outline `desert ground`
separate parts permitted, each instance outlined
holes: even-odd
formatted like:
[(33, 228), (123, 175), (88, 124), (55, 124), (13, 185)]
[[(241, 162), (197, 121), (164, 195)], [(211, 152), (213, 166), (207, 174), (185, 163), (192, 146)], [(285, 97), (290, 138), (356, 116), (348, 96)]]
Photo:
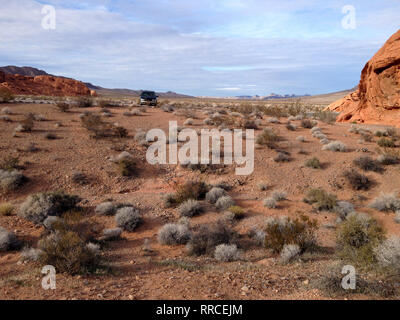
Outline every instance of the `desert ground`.
[[(400, 175), (399, 165), (386, 165), (383, 172), (361, 172), (375, 183), (367, 190), (353, 190), (344, 176), (345, 171), (356, 166), (352, 162), (360, 156), (378, 157), (378, 138), (373, 133), (378, 130), (386, 131), (385, 127), (329, 122), (312, 119), (329, 141), (339, 141), (347, 146), (346, 152), (322, 150), (323, 145), (309, 128), (303, 128), (301, 118), (294, 116), (290, 119), (291, 129), (287, 127), (289, 115), (279, 115), (263, 114), (240, 113), (240, 104), (249, 105), (251, 109), (258, 104), (274, 106), (272, 102), (260, 102), (184, 100), (163, 101), (160, 108), (139, 108), (131, 101), (132, 106), (119, 106), (78, 108), (74, 106), (64, 113), (53, 104), (17, 103), (1, 104), (0, 109), (8, 108), (7, 121), (0, 121), (0, 159), (18, 158), (21, 173), (30, 179), (16, 190), (0, 193), (0, 203), (10, 203), (14, 209), (11, 214), (0, 216), (0, 226), (14, 234), (23, 243), (22, 247), (36, 247), (46, 228), (23, 218), (17, 213), (22, 203), (32, 194), (62, 190), (66, 193), (79, 196), (83, 200), (78, 204), (85, 209), (88, 220), (104, 228), (116, 228), (114, 217), (95, 213), (95, 208), (103, 202), (128, 203), (139, 209), (143, 223), (132, 232), (124, 231), (120, 239), (100, 242), (102, 262), (108, 267), (89, 274), (57, 273), (57, 290), (43, 290), (42, 285), (41, 263), (21, 259), (21, 249), (0, 252), (0, 299), (125, 299), (132, 300), (157, 299), (397, 299), (398, 293), (387, 294), (386, 289), (373, 289), (386, 284), (387, 278), (379, 272), (361, 270), (360, 274), (373, 288), (364, 292), (342, 292), (332, 294), (322, 289), (320, 284), (333, 265), (341, 261), (337, 254), (336, 234), (340, 224), (337, 213), (316, 209), (304, 200), (309, 189), (320, 188), (336, 196), (338, 200), (353, 203), (355, 211), (365, 213), (379, 221), (388, 235), (400, 235), (400, 224), (396, 223), (394, 212), (381, 212), (368, 205), (382, 193), (392, 193), (399, 187)], [(263, 145), (255, 146), (255, 170), (250, 176), (235, 176), (234, 167), (228, 165), (219, 170), (192, 170), (179, 165), (150, 165), (145, 158), (148, 145), (134, 138), (138, 132), (158, 128), (168, 131), (168, 121), (177, 120), (179, 126), (196, 129), (217, 127), (203, 122), (219, 111), (218, 116), (239, 121), (244, 118), (257, 122), (256, 136), (262, 133), (264, 128), (273, 129), (279, 136), (278, 146), (273, 148)], [(218, 210), (204, 199), (200, 200), (204, 212), (190, 218), (190, 230), (195, 233), (203, 224), (214, 224), (220, 219), (237, 233), (238, 258), (230, 262), (219, 261), (209, 254), (197, 256), (189, 255), (185, 244), (171, 245), (159, 244), (158, 235), (160, 230), (166, 223), (177, 223), (180, 218), (178, 207), (166, 207), (163, 198), (188, 181), (200, 179), (210, 185), (223, 183), (232, 187), (225, 192), (245, 211), (241, 220), (228, 220), (226, 210)], [(294, 218), (304, 215), (319, 222), (316, 234), (318, 249), (304, 253), (289, 263), (281, 264), (279, 253), (273, 252), (253, 239), (250, 231), (255, 228), (262, 230), (268, 218), (284, 216)], [(128, 137), (94, 139), (82, 125), (81, 116), (84, 112), (102, 115), (103, 121), (128, 129)], [(137, 160), (136, 176), (123, 178), (111, 160), (126, 150)], [(262, 201), (278, 190), (284, 191), (287, 197), (274, 208), (267, 208)], [(15, 132), (15, 128), (30, 113), (37, 115), (32, 132)], [(316, 156), (320, 162), (320, 169), (306, 167), (305, 162)], [(354, 128), (371, 130), (371, 139), (362, 139)], [(279, 162), (274, 160), (280, 149), (291, 158), (287, 161)], [(72, 178), (78, 172), (85, 175), (85, 183), (75, 183)], [(397, 281), (393, 285), (397, 290)]]

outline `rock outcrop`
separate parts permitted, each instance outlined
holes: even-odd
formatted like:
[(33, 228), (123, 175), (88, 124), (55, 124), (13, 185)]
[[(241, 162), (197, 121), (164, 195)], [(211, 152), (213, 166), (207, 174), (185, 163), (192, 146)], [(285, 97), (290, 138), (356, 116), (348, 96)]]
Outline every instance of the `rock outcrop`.
[(340, 112), (338, 119), (341, 122), (351, 122), (381, 124), (400, 126), (400, 30), (395, 33), (365, 66), (362, 72), (360, 83), (357, 90), (344, 98), (332, 104), (327, 108), (330, 110)]
[(13, 94), (30, 95), (59, 96), (87, 96), (91, 95), (91, 90), (82, 82), (72, 79), (47, 75), (41, 75), (33, 77), (14, 74), (6, 74), (0, 70), (0, 87), (4, 87), (10, 90)]

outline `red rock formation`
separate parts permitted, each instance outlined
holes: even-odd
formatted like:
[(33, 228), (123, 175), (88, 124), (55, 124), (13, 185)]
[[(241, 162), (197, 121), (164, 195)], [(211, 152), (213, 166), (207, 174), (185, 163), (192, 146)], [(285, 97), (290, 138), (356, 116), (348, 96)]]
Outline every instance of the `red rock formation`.
[(79, 81), (71, 79), (59, 77), (43, 75), (34, 77), (6, 74), (0, 71), (0, 86), (8, 88), (13, 94), (32, 95), (57, 96), (88, 96), (91, 94), (91, 90), (83, 83)]
[(337, 121), (345, 122), (346, 121), (353, 122), (382, 124), (400, 126), (400, 30), (395, 33), (365, 66), (362, 72), (359, 89), (342, 99), (330, 105), (327, 109), (335, 111), (341, 112)]

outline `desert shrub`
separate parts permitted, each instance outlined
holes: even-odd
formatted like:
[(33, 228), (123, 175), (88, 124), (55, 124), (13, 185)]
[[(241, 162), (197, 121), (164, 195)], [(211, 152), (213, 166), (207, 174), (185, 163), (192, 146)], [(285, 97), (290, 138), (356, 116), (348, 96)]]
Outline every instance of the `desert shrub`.
[(337, 242), (339, 249), (339, 256), (347, 262), (352, 262), (362, 267), (372, 267), (376, 262), (374, 251), (374, 248), (382, 242), (385, 238), (385, 233), (382, 227), (378, 222), (378, 221), (364, 214), (353, 213), (348, 215), (345, 221), (341, 223), (337, 233)]
[(347, 150), (347, 149), (346, 145), (339, 141), (335, 141), (327, 144), (322, 147), (322, 150), (327, 150), (337, 152), (346, 152)]
[(110, 216), (115, 214), (117, 210), (117, 207), (111, 202), (108, 201), (106, 202), (101, 203), (95, 207), (95, 213), (102, 215), (106, 215)]
[(128, 131), (124, 128), (120, 126), (113, 125), (109, 123), (103, 121), (100, 115), (89, 113), (84, 113), (81, 117), (82, 126), (86, 129), (91, 133), (93, 138), (102, 138), (111, 137), (124, 138), (128, 136)]
[(21, 169), (21, 167), (19, 163), (19, 159), (18, 157), (8, 156), (1, 161), (0, 165), (0, 169), (3, 170), (11, 171)]
[(330, 111), (324, 110), (323, 111), (319, 111), (314, 114), (315, 118), (320, 120), (326, 123), (332, 124), (332, 123), (336, 122), (336, 121), (338, 114), (338, 113)]
[(14, 207), (9, 203), (4, 203), (0, 205), (0, 216), (11, 216), (14, 211)]
[(15, 130), (19, 132), (30, 132), (33, 130), (34, 126), (34, 114), (30, 113), (29, 114), (25, 116), (25, 118), (21, 121), (19, 125)]
[(240, 126), (245, 129), (252, 129), (256, 130), (258, 129), (258, 125), (257, 125), (256, 121), (247, 119), (245, 119), (241, 121)]
[(185, 120), (184, 125), (186, 126), (190, 126), (194, 124), (194, 119), (190, 118), (189, 118)]
[(48, 140), (56, 140), (57, 138), (57, 136), (53, 133), (47, 132), (46, 134), (45, 132), (44, 138)]
[(374, 199), (370, 205), (370, 207), (379, 211), (387, 212), (390, 211), (395, 212), (400, 209), (400, 199), (397, 195), (396, 193), (389, 194), (381, 193), (381, 195)]
[(159, 230), (158, 235), (158, 240), (161, 244), (168, 245), (178, 245), (185, 244), (189, 241), (191, 237), (191, 233), (187, 225), (181, 224), (174, 224), (170, 223), (165, 225)]
[(209, 225), (204, 225), (200, 227), (199, 231), (193, 234), (190, 240), (187, 245), (188, 252), (190, 255), (194, 255), (198, 256), (206, 254), (212, 255), (215, 251), (215, 247), (221, 244), (233, 244), (236, 239), (237, 235), (230, 227), (226, 225), (221, 222), (216, 222), (218, 223), (208, 226)]
[(36, 224), (40, 224), (49, 216), (61, 216), (66, 212), (70, 210), (76, 209), (77, 204), (82, 200), (78, 197), (73, 195), (69, 195), (61, 192), (50, 192), (46, 193), (41, 193), (29, 196), (25, 202), (21, 205), (17, 215)]
[(143, 221), (141, 217), (138, 209), (131, 207), (124, 207), (120, 209), (119, 209), (116, 214), (115, 219), (117, 226), (117, 227), (121, 228), (126, 231), (131, 232), (135, 230)]
[(267, 248), (272, 250), (277, 253), (281, 252), (285, 245), (298, 245), (301, 253), (312, 249), (316, 246), (316, 237), (315, 232), (317, 228), (317, 220), (311, 220), (306, 216), (302, 216), (299, 218), (293, 219), (286, 217), (268, 219), (265, 230), (266, 233), (265, 244)]
[(56, 107), (62, 112), (68, 112), (70, 110), (71, 106), (70, 104), (64, 101), (60, 101), (56, 103)]
[(307, 141), (305, 137), (303, 136), (298, 136), (296, 139), (296, 141), (301, 142), (306, 142)]
[(318, 158), (314, 157), (310, 159), (305, 162), (305, 166), (310, 168), (317, 169), (321, 169), (321, 164)]
[(264, 247), (265, 245), (265, 239), (266, 235), (265, 231), (261, 230), (258, 226), (255, 226), (251, 228), (248, 233), (249, 237), (254, 241), (257, 246), (261, 246)]
[(5, 107), (1, 109), (1, 114), (6, 115), (12, 115), (12, 111), (9, 107)]
[(113, 228), (111, 229), (107, 229), (103, 230), (102, 235), (102, 240), (106, 241), (110, 241), (117, 240), (121, 238), (122, 230), (121, 228)]
[(263, 200), (263, 202), (264, 206), (270, 209), (275, 209), (277, 205), (277, 202), (273, 197), (269, 197)]
[(334, 210), (339, 216), (341, 220), (345, 220), (348, 214), (355, 212), (355, 208), (353, 204), (349, 202), (343, 201), (338, 201), (336, 206), (334, 209)]
[(83, 185), (87, 184), (88, 182), (88, 178), (84, 173), (80, 172), (74, 172), (71, 177), (72, 182), (76, 184)]
[(234, 244), (230, 245), (226, 244), (222, 244), (217, 246), (216, 245), (214, 256), (216, 260), (224, 262), (230, 262), (235, 261), (239, 259), (239, 254), (237, 246)]
[(264, 191), (268, 190), (268, 183), (264, 182), (260, 182), (258, 185), (258, 187), (260, 191)]
[(395, 165), (400, 163), (400, 155), (395, 153), (387, 152), (385, 152), (377, 157), (377, 162), (383, 165)]
[(290, 162), (291, 160), (290, 155), (286, 154), (288, 153), (282, 152), (278, 152), (277, 156), (275, 158), (274, 156), (274, 161), (277, 162)]
[(93, 99), (92, 99), (88, 97), (79, 97), (76, 101), (78, 109), (79, 108), (89, 108), (93, 106)]
[(377, 143), (380, 147), (389, 148), (395, 148), (396, 146), (395, 141), (392, 139), (384, 138), (382, 138), (378, 140)]
[(284, 191), (280, 190), (276, 190), (272, 192), (271, 197), (278, 202), (281, 201), (283, 201), (287, 199), (287, 193)]
[(317, 188), (316, 189), (312, 189), (308, 191), (306, 198), (303, 200), (307, 203), (314, 205), (317, 210), (322, 211), (326, 210), (327, 211), (333, 211), (337, 205), (337, 197), (334, 195), (327, 193), (325, 190)]
[(301, 125), (303, 128), (310, 129), (314, 127), (314, 125), (312, 121), (308, 119), (304, 119), (301, 121)]
[(15, 250), (19, 249), (21, 244), (17, 237), (16, 237), (14, 233), (10, 232), (5, 229), (1, 227), (0, 228), (0, 252)]
[(270, 117), (272, 118), (268, 118), (267, 121), (270, 123), (277, 124), (279, 123), (279, 119), (276, 117)]
[(115, 163), (119, 172), (121, 176), (126, 177), (130, 177), (136, 175), (137, 171), (137, 162), (135, 159), (126, 157), (126, 158), (121, 159)]
[(59, 225), (63, 223), (63, 222), (62, 218), (55, 216), (49, 216), (43, 221), (43, 225), (46, 229), (51, 230), (53, 230), (54, 231)]
[(228, 211), (233, 214), (233, 219), (238, 220), (243, 219), (245, 215), (245, 211), (242, 207), (238, 206), (232, 206), (228, 208)]
[(78, 274), (84, 274), (92, 272), (98, 268), (100, 261), (100, 257), (97, 251), (92, 249), (84, 240), (82, 240), (78, 233), (71, 231), (65, 231), (61, 232), (57, 231), (40, 240), (38, 244), (40, 250), (39, 261), (45, 265), (51, 265), (56, 268), (57, 272), (66, 273), (73, 275)]
[(215, 205), (218, 210), (226, 210), (231, 207), (235, 205), (235, 203), (231, 196), (221, 196), (217, 201)]
[(371, 157), (367, 156), (362, 156), (354, 160), (354, 164), (361, 169), (365, 171), (383, 172), (383, 169), (381, 165), (378, 161), (373, 160)]
[(200, 200), (204, 199), (207, 193), (209, 188), (208, 188), (207, 184), (202, 181), (188, 181), (183, 184), (177, 186), (176, 188), (176, 192), (174, 196), (175, 198), (175, 202), (178, 204), (190, 199), (196, 200)]
[(0, 87), (0, 103), (6, 103), (12, 101), (14, 98), (14, 96), (12, 92), (8, 89), (4, 87)]
[(287, 123), (286, 125), (286, 129), (290, 131), (296, 131), (297, 127), (294, 125), (290, 123)]
[(259, 134), (256, 139), (256, 143), (260, 145), (264, 145), (272, 149), (277, 147), (276, 146), (277, 142), (280, 141), (280, 137), (271, 129), (267, 128), (264, 128), (262, 132), (262, 133)]
[(300, 255), (301, 251), (299, 245), (295, 244), (287, 244), (283, 246), (279, 259), (282, 264), (287, 264), (291, 262), (297, 258)]
[(212, 204), (215, 204), (219, 198), (226, 195), (226, 191), (224, 189), (216, 187), (213, 187), (206, 195), (206, 200)]
[(372, 187), (373, 183), (371, 179), (368, 177), (360, 173), (353, 169), (354, 170), (348, 170), (344, 172), (344, 176), (347, 180), (353, 190), (368, 190)]
[(6, 192), (15, 190), (24, 184), (27, 180), (27, 179), (24, 175), (19, 172), (15, 170), (9, 171), (0, 169), (0, 187)]
[(182, 203), (181, 204), (178, 209), (179, 212), (182, 217), (192, 217), (197, 215), (203, 212), (203, 208), (199, 202), (197, 200), (189, 199)]
[(26, 248), (23, 249), (21, 253), (21, 261), (33, 261), (35, 262), (39, 260), (40, 259), (40, 255), (43, 254), (43, 251), (39, 249), (31, 248), (26, 247)]
[(390, 271), (394, 272), (398, 274), (400, 270), (400, 237), (391, 237), (380, 244), (374, 249), (374, 253), (379, 266)]

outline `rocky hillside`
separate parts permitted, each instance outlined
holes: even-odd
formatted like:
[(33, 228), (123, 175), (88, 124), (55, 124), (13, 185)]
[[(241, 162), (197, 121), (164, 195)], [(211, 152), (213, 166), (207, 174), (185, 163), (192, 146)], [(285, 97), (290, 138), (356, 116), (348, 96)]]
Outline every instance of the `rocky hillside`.
[(341, 112), (338, 120), (344, 122), (373, 123), (400, 126), (400, 30), (398, 30), (385, 44), (366, 65), (362, 71), (359, 89), (351, 93), (344, 98), (332, 103), (329, 107), (330, 110)]

